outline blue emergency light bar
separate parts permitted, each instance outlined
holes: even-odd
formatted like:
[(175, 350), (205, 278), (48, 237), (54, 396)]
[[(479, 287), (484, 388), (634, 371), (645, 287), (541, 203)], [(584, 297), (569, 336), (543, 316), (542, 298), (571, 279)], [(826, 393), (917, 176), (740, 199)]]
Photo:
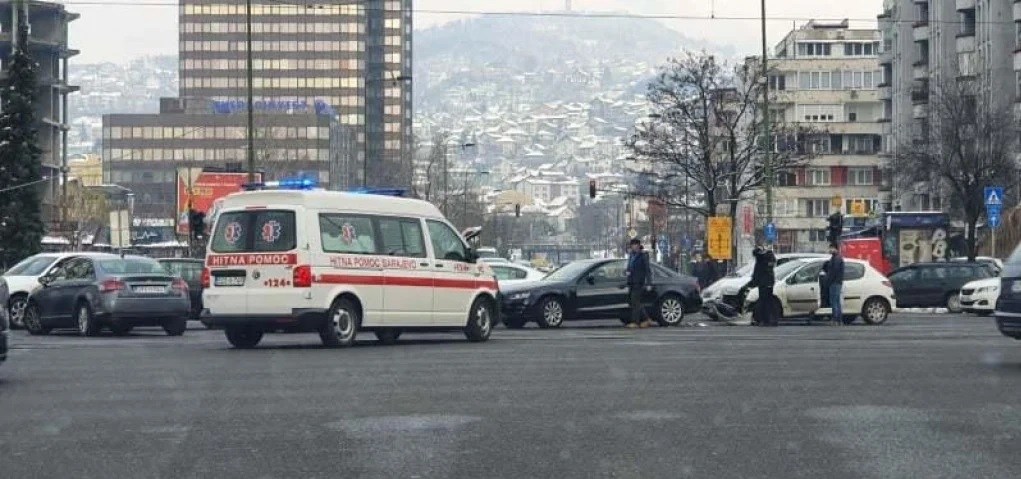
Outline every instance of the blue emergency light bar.
[(258, 183), (250, 183), (243, 185), (245, 191), (254, 191), (270, 189), (289, 190), (310, 190), (315, 189), (319, 186), (314, 179), (306, 178), (297, 178), (295, 179), (287, 179), (283, 180)]
[(351, 193), (375, 195), (389, 196), (400, 197), (404, 197), (406, 193), (406, 190), (397, 188), (360, 188), (362, 189), (350, 190)]

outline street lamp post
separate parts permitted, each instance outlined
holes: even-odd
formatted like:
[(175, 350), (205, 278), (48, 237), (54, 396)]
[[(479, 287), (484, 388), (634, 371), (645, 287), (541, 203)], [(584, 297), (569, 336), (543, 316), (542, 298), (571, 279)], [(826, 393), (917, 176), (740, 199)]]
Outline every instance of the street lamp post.
[(766, 18), (766, 0), (761, 0), (761, 32), (762, 60), (763, 102), (763, 140), (762, 144), (764, 159), (764, 184), (766, 196), (767, 223), (773, 223), (773, 193), (772, 188), (774, 180), (772, 158), (772, 154), (770, 150), (771, 138), (771, 123), (769, 107), (769, 90)]

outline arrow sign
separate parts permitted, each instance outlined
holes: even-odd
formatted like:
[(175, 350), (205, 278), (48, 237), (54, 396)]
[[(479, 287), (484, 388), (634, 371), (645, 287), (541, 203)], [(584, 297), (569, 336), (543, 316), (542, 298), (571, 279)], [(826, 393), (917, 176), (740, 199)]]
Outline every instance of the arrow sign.
[(987, 215), (987, 223), (990, 228), (996, 229), (1000, 226), (1001, 222), (1001, 218), (998, 214), (996, 215)]
[(764, 229), (764, 234), (765, 238), (768, 243), (775, 243), (777, 239), (777, 231), (776, 227), (774, 223), (768, 223)]
[(1001, 187), (986, 187), (984, 191), (985, 204), (987, 207), (996, 206), (1002, 207), (1003, 203), (1004, 189)]

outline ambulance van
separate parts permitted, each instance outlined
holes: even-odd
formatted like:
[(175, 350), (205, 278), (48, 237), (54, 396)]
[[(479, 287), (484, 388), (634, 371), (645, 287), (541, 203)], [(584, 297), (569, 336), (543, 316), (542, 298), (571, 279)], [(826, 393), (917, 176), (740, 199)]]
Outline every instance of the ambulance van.
[(472, 342), (486, 341), (498, 320), (497, 284), (493, 273), (485, 262), (476, 262), (477, 255), (434, 205), (390, 192), (341, 192), (312, 189), (304, 181), (296, 185), (284, 182), (227, 196), (222, 205), (209, 238), (202, 280), (204, 284), (202, 322), (211, 328), (224, 330), (228, 341), (236, 348), (254, 348), (267, 332), (317, 332), (323, 344), (330, 347), (351, 346), (359, 332), (372, 332), (382, 343), (394, 343), (403, 332), (460, 331)]

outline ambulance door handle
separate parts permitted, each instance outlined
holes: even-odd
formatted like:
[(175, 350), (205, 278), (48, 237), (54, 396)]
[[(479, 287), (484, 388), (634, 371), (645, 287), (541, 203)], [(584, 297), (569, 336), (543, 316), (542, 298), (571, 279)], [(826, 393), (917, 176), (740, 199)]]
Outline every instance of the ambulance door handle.
[(426, 262), (422, 262), (421, 264), (420, 262), (420, 266), (424, 267), (428, 267), (429, 265), (430, 264)]
[(436, 262), (435, 267), (442, 268), (443, 266), (443, 264), (441, 263), (437, 263)]

